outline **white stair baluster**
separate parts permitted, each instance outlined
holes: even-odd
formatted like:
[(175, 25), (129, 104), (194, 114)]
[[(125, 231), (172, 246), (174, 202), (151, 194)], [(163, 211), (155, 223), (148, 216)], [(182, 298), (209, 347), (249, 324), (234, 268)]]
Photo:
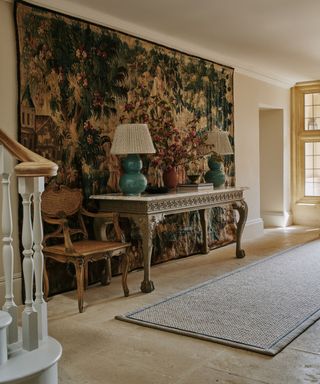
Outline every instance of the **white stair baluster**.
[(14, 301), (13, 288), (13, 278), (14, 258), (14, 254), (12, 245), (13, 241), (12, 236), (12, 218), (10, 192), (10, 175), (8, 171), (8, 167), (5, 161), (5, 156), (9, 155), (2, 145), (0, 145), (0, 171), (2, 178), (2, 219), (3, 249), (2, 253), (5, 282), (5, 302), (2, 309), (10, 314), (12, 321), (7, 331), (8, 340), (8, 344), (16, 343), (18, 340), (18, 309)]
[(11, 316), (5, 311), (0, 311), (0, 366), (6, 362), (8, 358), (7, 337), (7, 328), (10, 324), (12, 320)]
[(34, 191), (33, 198), (34, 212), (33, 225), (34, 247), (34, 254), (35, 282), (36, 286), (35, 301), (34, 305), (36, 310), (38, 314), (38, 323), (39, 339), (42, 340), (48, 336), (47, 317), (47, 304), (43, 297), (43, 278), (44, 258), (42, 250), (43, 248), (42, 244), (43, 238), (43, 230), (41, 214), (41, 195), (44, 189), (44, 177), (34, 177)]
[(23, 214), (22, 236), (23, 254), (24, 255), (23, 262), (23, 273), (25, 285), (25, 293), (26, 297), (24, 310), (22, 314), (22, 348), (29, 351), (36, 349), (38, 346), (38, 317), (36, 312), (33, 307), (33, 284), (34, 264), (32, 256), (33, 252), (32, 248), (33, 244), (33, 239), (31, 219), (31, 197), (33, 192), (34, 182), (34, 178), (20, 177), (18, 179), (19, 192), (22, 196)]

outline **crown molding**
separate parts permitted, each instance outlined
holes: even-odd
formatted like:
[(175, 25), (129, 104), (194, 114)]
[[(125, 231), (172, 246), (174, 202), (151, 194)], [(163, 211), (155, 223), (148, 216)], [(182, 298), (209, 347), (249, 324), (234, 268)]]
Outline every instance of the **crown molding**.
[[(49, 1), (43, 0), (30, 0), (29, 3), (36, 5), (75, 17), (104, 26), (140, 38), (174, 49), (196, 56), (213, 61), (217, 63), (232, 67), (238, 72), (252, 78), (283, 88), (291, 88), (295, 83), (294, 81), (286, 78), (282, 78), (272, 73), (267, 73), (257, 70), (246, 63), (214, 51), (191, 44), (181, 39), (173, 38), (169, 36), (124, 20), (115, 17), (108, 14), (97, 11), (89, 7), (72, 3), (70, 1), (62, 0)], [(5, 0), (3, 1), (13, 2), (13, 0)]]
[(295, 81), (285, 78), (281, 78), (278, 76), (274, 74), (261, 73), (252, 69), (245, 68), (245, 65), (237, 65), (236, 64), (235, 69), (236, 72), (257, 80), (259, 80), (275, 86), (282, 87), (280, 88), (288, 89), (292, 87), (296, 84)]

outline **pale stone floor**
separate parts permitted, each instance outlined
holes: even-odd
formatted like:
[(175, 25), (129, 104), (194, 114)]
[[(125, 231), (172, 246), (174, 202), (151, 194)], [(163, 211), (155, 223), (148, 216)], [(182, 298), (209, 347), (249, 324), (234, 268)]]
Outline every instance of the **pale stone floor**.
[(152, 293), (142, 294), (139, 289), (143, 274), (141, 270), (129, 273), (128, 280), (131, 296), (123, 298), (120, 277), (115, 277), (109, 286), (92, 285), (85, 293), (85, 313), (78, 314), (75, 291), (55, 296), (48, 302), (49, 322), (49, 334), (61, 342), (63, 349), (63, 355), (59, 363), (59, 384), (197, 384), (218, 383), (222, 384), (285, 383), (320, 383), (320, 320), (310, 327), (278, 354), (272, 357), (211, 342), (144, 327), (116, 320), (115, 316), (155, 302), (167, 296), (277, 252), (319, 236), (320, 229), (294, 226), (283, 229), (267, 229), (262, 237), (242, 242), (247, 256), (243, 259), (234, 258), (235, 244), (212, 251), (207, 255), (197, 255), (165, 263), (152, 267), (151, 273), (156, 289)]

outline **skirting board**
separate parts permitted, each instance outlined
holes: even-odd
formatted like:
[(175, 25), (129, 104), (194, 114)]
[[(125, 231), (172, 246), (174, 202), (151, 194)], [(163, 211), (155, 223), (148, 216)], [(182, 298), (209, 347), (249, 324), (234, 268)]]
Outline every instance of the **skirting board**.
[(262, 211), (261, 213), (261, 217), (263, 221), (265, 229), (267, 227), (286, 227), (292, 224), (293, 220), (291, 212), (275, 211)]
[[(22, 304), (22, 299), (21, 295), (22, 289), (22, 278), (21, 273), (15, 273), (13, 277), (13, 286), (14, 298), (16, 305), (18, 305)], [(1, 309), (4, 303), (5, 291), (5, 283), (4, 276), (0, 276), (0, 307)]]

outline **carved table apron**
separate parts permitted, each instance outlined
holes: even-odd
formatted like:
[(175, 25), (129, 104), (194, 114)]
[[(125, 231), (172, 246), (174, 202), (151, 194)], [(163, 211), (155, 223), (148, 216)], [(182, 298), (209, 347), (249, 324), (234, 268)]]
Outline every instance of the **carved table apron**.
[[(150, 270), (154, 229), (157, 222), (161, 221), (165, 215), (199, 210), (203, 235), (203, 253), (209, 253), (207, 230), (208, 224), (208, 212), (210, 208), (227, 204), (231, 204), (234, 210), (238, 211), (239, 217), (237, 222), (236, 241), (236, 257), (241, 258), (245, 256), (245, 252), (241, 247), (241, 239), (247, 216), (247, 205), (243, 198), (243, 189), (231, 188), (201, 192), (203, 191), (181, 193), (171, 192), (166, 194), (133, 196), (125, 196), (121, 194), (92, 195), (91, 198), (99, 201), (100, 210), (108, 212), (118, 212), (121, 216), (129, 218), (133, 220), (140, 230), (142, 241), (142, 245), (144, 264), (144, 279), (141, 284), (141, 291), (147, 293), (154, 290), (154, 285), (150, 278)], [(102, 239), (106, 237), (105, 232), (105, 228), (101, 227), (100, 236)]]

